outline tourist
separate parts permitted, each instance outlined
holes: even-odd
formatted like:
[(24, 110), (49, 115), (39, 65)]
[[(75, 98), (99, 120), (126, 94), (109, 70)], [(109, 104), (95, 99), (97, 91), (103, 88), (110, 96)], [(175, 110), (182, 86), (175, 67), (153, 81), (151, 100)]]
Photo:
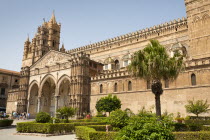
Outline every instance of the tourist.
[(27, 115), (27, 119), (30, 119), (30, 113), (28, 111)]

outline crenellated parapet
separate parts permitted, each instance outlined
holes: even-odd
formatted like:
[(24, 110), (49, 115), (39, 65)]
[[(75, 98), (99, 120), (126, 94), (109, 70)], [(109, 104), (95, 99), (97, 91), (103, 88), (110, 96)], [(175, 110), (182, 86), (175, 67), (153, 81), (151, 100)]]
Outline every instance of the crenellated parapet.
[(141, 41), (146, 40), (157, 37), (162, 36), (186, 29), (188, 28), (187, 23), (187, 18), (182, 17), (184, 18), (180, 19), (179, 19), (168, 22), (148, 28), (134, 32), (123, 35), (98, 42), (88, 45), (73, 49), (66, 51), (66, 53), (76, 53), (84, 51), (88, 51), (101, 48), (102, 46), (104, 49), (109, 48), (110, 48), (111, 45), (116, 44), (120, 45), (121, 42), (131, 40)]
[(103, 80), (115, 78), (119, 78), (126, 77), (130, 76), (130, 75), (127, 70), (126, 68), (122, 68), (118, 70), (105, 70), (103, 71), (98, 75), (91, 77), (91, 81)]

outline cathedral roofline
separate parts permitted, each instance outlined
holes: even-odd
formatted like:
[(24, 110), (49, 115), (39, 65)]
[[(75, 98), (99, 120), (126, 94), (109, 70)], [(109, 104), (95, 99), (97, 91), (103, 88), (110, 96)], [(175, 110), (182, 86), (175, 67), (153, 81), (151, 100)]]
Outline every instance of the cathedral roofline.
[(176, 21), (176, 19), (172, 21), (157, 25), (153, 26), (154, 27), (147, 28), (133, 32), (119, 36), (115, 37), (105, 40), (94, 43), (80, 47), (68, 50), (67, 53), (76, 53), (82, 51), (90, 50), (92, 49), (101, 47), (105, 45), (109, 45), (120, 42), (125, 40), (134, 38), (141, 37), (148, 34), (154, 33), (158, 34), (163, 30), (169, 30), (173, 27), (176, 26), (177, 28), (181, 25), (183, 24), (187, 24), (187, 18), (185, 17), (181, 18), (183, 19), (178, 18)]

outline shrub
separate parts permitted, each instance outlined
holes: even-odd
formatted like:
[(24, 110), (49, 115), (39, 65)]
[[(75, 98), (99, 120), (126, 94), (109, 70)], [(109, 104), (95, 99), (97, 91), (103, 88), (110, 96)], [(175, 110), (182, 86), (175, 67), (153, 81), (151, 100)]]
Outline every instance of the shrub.
[(210, 126), (202, 126), (202, 130), (205, 131), (210, 131)]
[(76, 126), (75, 128), (75, 132), (77, 137), (82, 139), (85, 140), (90, 140), (89, 135), (90, 132), (96, 132), (96, 130), (92, 128), (90, 128), (86, 126)]
[(210, 132), (201, 131), (199, 132), (174, 132), (173, 134), (175, 135), (175, 139), (178, 140), (210, 140)]
[(35, 120), (36, 120), (37, 123), (45, 123), (49, 122), (51, 118), (49, 114), (45, 112), (39, 112), (36, 116)]
[(202, 130), (202, 125), (193, 123), (192, 124), (188, 124), (188, 127), (189, 131), (198, 131)]
[(93, 125), (103, 125), (107, 123), (101, 122), (74, 122), (73, 124), (76, 126), (80, 126)]
[(91, 121), (94, 122), (101, 122), (108, 123), (109, 117), (92, 117)]
[[(87, 125), (87, 127), (93, 128), (97, 131), (106, 131), (106, 125)], [(112, 126), (109, 125), (108, 127), (108, 131), (112, 131), (113, 130)]]
[(174, 131), (188, 131), (188, 126), (186, 124), (180, 123), (175, 123), (174, 126)]
[(208, 116), (198, 116), (200, 117), (194, 116), (188, 116), (189, 119), (188, 120), (190, 119), (195, 120), (210, 120), (210, 117)]
[(108, 118), (110, 117), (93, 117), (90, 119), (83, 119), (73, 120), (69, 120), (69, 122), (100, 122), (107, 123), (108, 122)]
[(96, 118), (97, 117), (106, 117), (106, 115), (101, 112), (97, 112)]
[(114, 140), (116, 138), (117, 134), (117, 132), (89, 132), (89, 136), (90, 140)]
[(27, 133), (36, 133), (53, 134), (58, 133), (63, 134), (71, 132), (74, 130), (74, 124), (66, 123), (67, 124), (60, 123), (60, 124), (44, 123), (25, 122), (21, 122), (23, 123), (17, 123), (17, 125), (16, 129), (18, 132)]
[(10, 126), (13, 122), (13, 120), (7, 119), (3, 120), (0, 120), (0, 127)]
[(128, 125), (123, 128), (119, 131), (119, 135), (117, 136), (116, 140), (128, 140), (133, 139), (139, 140), (144, 139), (144, 140), (148, 139), (155, 140), (174, 140), (174, 136), (172, 133), (173, 127), (171, 118), (165, 116), (163, 120), (158, 120), (160, 119), (152, 114), (147, 113), (145, 114), (142, 113), (138, 116), (131, 117), (131, 118)]
[(191, 120), (185, 120), (185, 123), (188, 124), (193, 124), (191, 123), (195, 124), (206, 125), (210, 125), (210, 120), (193, 120), (189, 119)]
[(108, 124), (112, 124), (110, 125), (116, 128), (120, 128), (120, 129), (127, 125), (128, 123), (129, 117), (127, 113), (127, 112), (120, 110), (116, 110), (112, 112), (111, 112), (108, 122), (110, 123)]

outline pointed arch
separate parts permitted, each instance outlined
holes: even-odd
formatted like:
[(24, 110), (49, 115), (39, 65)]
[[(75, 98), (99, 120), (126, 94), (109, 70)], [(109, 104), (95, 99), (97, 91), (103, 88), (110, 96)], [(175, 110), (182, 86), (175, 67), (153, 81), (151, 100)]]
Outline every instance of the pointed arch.
[(100, 84), (100, 93), (103, 93), (103, 86), (104, 85)]
[(128, 91), (132, 91), (132, 82), (130, 80), (128, 83)]
[(29, 85), (28, 93), (28, 97), (26, 98), (29, 100), (32, 87), (36, 84), (39, 90), (39, 85), (37, 81), (35, 80), (33, 80)]
[(210, 18), (210, 17), (207, 13), (202, 16), (202, 20), (208, 20), (206, 19)]
[[(42, 94), (41, 93), (43, 86), (48, 79), (52, 79), (56, 86), (57, 81), (55, 77), (51, 74), (46, 74), (48, 75), (45, 75), (42, 79), (40, 83), (40, 84), (39, 88), (40, 86), (39, 90), (39, 94)], [(42, 95), (38, 95), (40, 96)]]
[(71, 82), (70, 77), (67, 75), (65, 74), (63, 75), (59, 78), (57, 84), (58, 82), (57, 86), (58, 84), (58, 89), (63, 80), (67, 79), (67, 81), (68, 79), (70, 83)]
[(114, 85), (114, 92), (118, 92), (118, 84), (116, 82)]
[(193, 72), (191, 75), (191, 85), (194, 86), (196, 85), (196, 76)]

